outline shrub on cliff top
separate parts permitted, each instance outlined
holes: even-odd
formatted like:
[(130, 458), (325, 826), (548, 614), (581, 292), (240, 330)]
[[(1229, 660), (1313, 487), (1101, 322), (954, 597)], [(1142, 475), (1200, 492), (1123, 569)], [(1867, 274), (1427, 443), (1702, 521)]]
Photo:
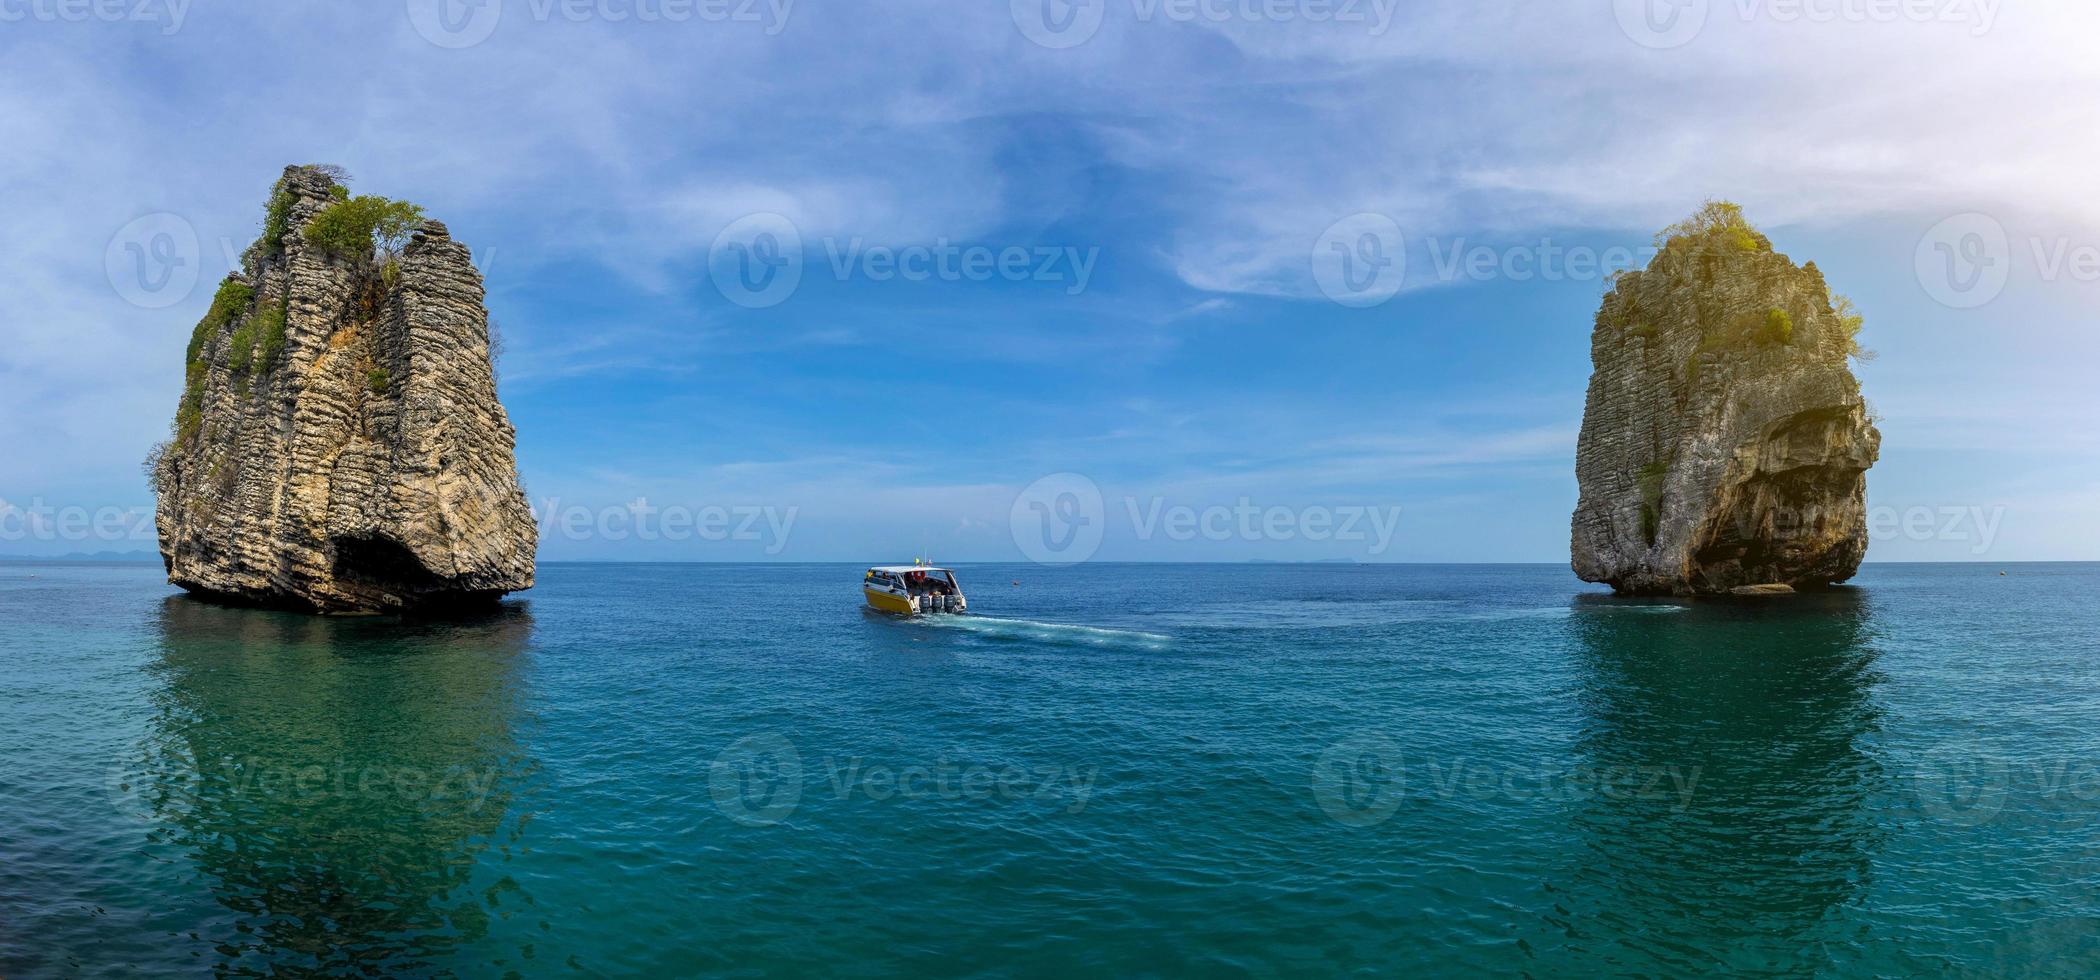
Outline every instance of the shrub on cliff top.
[(397, 254), (422, 220), (423, 212), (420, 206), (375, 195), (356, 195), (339, 201), (323, 210), (306, 226), (305, 234), (308, 241), (335, 255), (356, 260), (368, 260), (374, 251), (389, 255)]
[[(275, 257), (283, 252), (283, 237), (290, 229), (290, 210), (296, 198), (286, 189), (284, 181), (281, 177), (276, 183), (267, 204), (261, 240), (265, 257)], [(345, 181), (349, 178), (347, 172), (340, 166), (328, 164), (313, 164), (306, 167), (328, 177), (332, 182), (328, 193), (337, 201), (344, 201), (350, 197)]]
[(283, 236), (289, 231), (289, 212), (295, 198), (284, 186), (284, 182), (280, 179), (275, 186), (267, 204), (261, 240), (264, 255), (273, 257), (283, 252)]
[(1696, 212), (1686, 219), (1664, 228), (1656, 237), (1654, 243), (1659, 248), (1668, 248), (1679, 241), (1719, 243), (1737, 251), (1751, 252), (1770, 250), (1769, 242), (1745, 219), (1740, 205), (1724, 200), (1709, 200)]

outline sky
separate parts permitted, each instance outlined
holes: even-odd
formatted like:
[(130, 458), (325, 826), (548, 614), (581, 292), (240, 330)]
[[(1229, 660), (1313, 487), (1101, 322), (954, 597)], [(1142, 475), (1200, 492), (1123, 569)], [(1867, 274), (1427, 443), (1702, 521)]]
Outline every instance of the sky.
[(547, 560), (866, 561), (1292, 560), (1566, 562), (1591, 324), (1610, 270), (1643, 263), (1655, 232), (1713, 197), (1734, 200), (1792, 258), (1814, 262), (1867, 316), (1864, 388), (1882, 419), (1883, 455), (1869, 478), (1871, 560), (2100, 560), (2100, 395), (2089, 378), (2100, 353), (2100, 177), (2100, 5), (1982, 0), (1573, 0), (1554, 4), (1304, 0), (1018, 0), (964, 4), (803, 0), (396, 0), (228, 5), (172, 0), (0, 0), (0, 420), (0, 556), (154, 549), (141, 457), (165, 436), (183, 383), (181, 350), (218, 280), (258, 231), (267, 190), (287, 163), (338, 163), (357, 191), (416, 201), (474, 250), (503, 343), (499, 379)]

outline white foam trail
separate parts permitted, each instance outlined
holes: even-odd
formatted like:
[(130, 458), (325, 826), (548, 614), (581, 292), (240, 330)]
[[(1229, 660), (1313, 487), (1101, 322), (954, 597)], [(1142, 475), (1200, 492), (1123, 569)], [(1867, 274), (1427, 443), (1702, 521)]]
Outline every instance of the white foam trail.
[(943, 615), (923, 618), (914, 622), (977, 633), (987, 636), (1094, 645), (1140, 645), (1157, 648), (1171, 642), (1171, 636), (1144, 631), (969, 615), (954, 616)]
[(1587, 611), (1595, 611), (1648, 615), (1681, 613), (1687, 611), (1690, 607), (1685, 605), (1650, 603), (1601, 603), (1577, 607)]

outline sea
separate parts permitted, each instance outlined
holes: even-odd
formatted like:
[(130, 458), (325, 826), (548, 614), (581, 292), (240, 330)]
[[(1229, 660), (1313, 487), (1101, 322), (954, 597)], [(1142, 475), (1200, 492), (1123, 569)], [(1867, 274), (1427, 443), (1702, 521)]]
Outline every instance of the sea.
[(545, 564), (537, 588), (484, 613), (444, 619), (323, 618), (209, 605), (172, 590), (155, 564), (0, 563), (0, 976), (1274, 976), (2081, 976), (2100, 969), (2100, 564), (1868, 565), (1852, 586), (1825, 594), (1734, 600), (1620, 599), (1548, 565), (1126, 564), (957, 566), (972, 614), (902, 621), (863, 609), (859, 565)]

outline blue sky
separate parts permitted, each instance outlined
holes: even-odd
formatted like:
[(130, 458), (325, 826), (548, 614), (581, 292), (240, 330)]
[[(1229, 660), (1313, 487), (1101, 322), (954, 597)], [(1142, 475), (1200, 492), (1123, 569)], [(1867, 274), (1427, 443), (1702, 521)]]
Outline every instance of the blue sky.
[[(11, 445), (0, 457), (0, 555), (151, 549), (150, 532), (54, 534), (26, 513), (149, 507), (137, 460), (164, 434), (181, 386), (180, 349), (285, 163), (338, 162), (359, 191), (417, 200), (475, 250), (506, 345), (500, 379), (535, 508), (585, 513), (589, 528), (543, 535), (543, 559), (997, 560), (1031, 556), (1032, 504), (1081, 504), (1105, 560), (1564, 561), (1598, 269), (1565, 269), (1562, 249), (1625, 257), (1709, 196), (1733, 198), (1796, 260), (1812, 260), (1868, 314), (1866, 390), (1884, 418), (1884, 457), (1870, 478), (1875, 560), (2100, 559), (2100, 437), (2095, 437), (2100, 198), (2091, 193), (2100, 77), (2086, 42), (2100, 22), (2091, 5), (1938, 0), (1906, 15), (1861, 2), (1712, 0), (1638, 19), (1639, 0), (1551, 4), (1040, 2), (699, 4), (519, 0), (111, 6), (0, 0), (0, 257), (0, 403)], [(754, 228), (801, 241), (795, 287), (756, 306), (734, 284)], [(1335, 245), (1358, 248), (1369, 228), (1400, 271), (1363, 292), (1335, 290)], [(145, 290), (132, 253), (169, 229), (182, 275)], [(642, 533), (627, 503), (696, 514), (715, 531)], [(1939, 239), (1964, 285), (1979, 268), (2008, 273), (1949, 298)], [(883, 250), (928, 259), (918, 282), (889, 273)], [(1178, 508), (1198, 530), (1168, 531)]]

